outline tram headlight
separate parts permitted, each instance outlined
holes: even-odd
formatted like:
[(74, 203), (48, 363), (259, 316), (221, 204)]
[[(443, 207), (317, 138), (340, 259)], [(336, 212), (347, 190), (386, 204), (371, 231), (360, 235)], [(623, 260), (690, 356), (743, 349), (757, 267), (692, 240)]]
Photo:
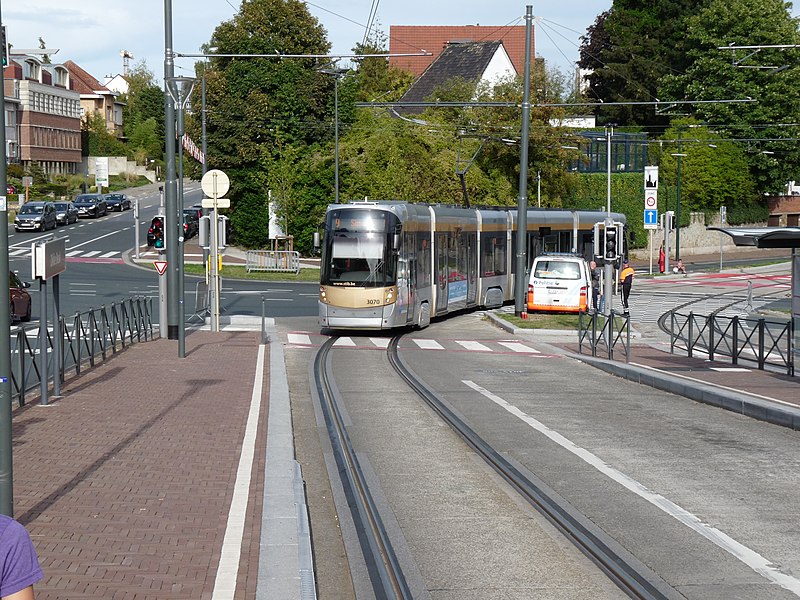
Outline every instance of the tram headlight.
[(390, 287), (385, 289), (385, 304), (392, 304), (396, 302), (396, 287)]
[(319, 295), (319, 301), (327, 304), (328, 302), (325, 288), (321, 286), (320, 288)]

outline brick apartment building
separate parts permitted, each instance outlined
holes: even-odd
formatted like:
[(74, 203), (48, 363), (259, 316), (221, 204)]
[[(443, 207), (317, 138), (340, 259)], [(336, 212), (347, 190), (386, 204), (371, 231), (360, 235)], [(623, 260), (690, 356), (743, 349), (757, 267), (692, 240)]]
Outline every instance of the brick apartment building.
[(7, 160), (12, 163), (17, 162), (26, 168), (37, 162), (48, 174), (78, 173), (81, 163), (81, 140), (80, 95), (71, 89), (69, 71), (62, 65), (44, 63), (38, 56), (12, 54), (9, 63), (4, 69), (4, 93), (6, 105), (7, 129), (7, 139), (11, 140), (6, 149)]
[[(517, 73), (523, 73), (525, 53), (525, 26), (487, 26), (473, 25), (451, 26), (417, 26), (391, 25), (389, 35), (389, 54), (414, 53), (424, 50), (432, 53), (432, 56), (420, 56), (390, 57), (389, 62), (390, 66), (408, 71), (419, 77), (444, 49), (451, 43), (501, 41)], [(535, 56), (534, 45), (535, 35), (532, 35), (532, 56)]]

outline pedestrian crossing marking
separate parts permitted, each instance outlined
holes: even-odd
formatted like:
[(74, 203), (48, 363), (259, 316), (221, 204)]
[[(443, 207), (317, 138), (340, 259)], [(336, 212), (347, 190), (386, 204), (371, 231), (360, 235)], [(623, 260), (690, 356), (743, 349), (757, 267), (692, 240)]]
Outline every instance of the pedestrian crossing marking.
[(309, 335), (304, 334), (288, 333), (288, 340), (289, 344), (300, 345), (313, 345)]
[(111, 251), (113, 252), (108, 252), (104, 254), (101, 255), (101, 258), (111, 258), (117, 255), (119, 253), (115, 251)]
[(416, 339), (412, 339), (416, 345), (421, 349), (438, 350), (442, 350), (445, 348), (440, 345), (437, 341), (429, 339)]
[(14, 249), (10, 249), (9, 251), (9, 255), (12, 256), (20, 256), (30, 252), (30, 248), (18, 248)]
[(101, 253), (99, 252), (101, 251), (88, 251), (82, 256), (89, 258), (89, 257), (93, 257)]
[(80, 254), (83, 252), (80, 250), (72, 250), (74, 251), (67, 252), (66, 255), (68, 257), (72, 257)]
[(334, 342), (333, 346), (344, 347), (355, 347), (356, 343), (352, 339), (348, 337), (340, 337)]
[(524, 344), (517, 342), (506, 342), (500, 341), (499, 344), (515, 352), (524, 353), (534, 353), (538, 354), (538, 351)]
[(480, 342), (472, 341), (456, 341), (456, 343), (460, 345), (466, 349), (466, 350), (475, 351), (489, 352), (492, 350)]
[(370, 342), (371, 342), (376, 346), (384, 349), (388, 348), (388, 347), (390, 340), (389, 338), (369, 338)]

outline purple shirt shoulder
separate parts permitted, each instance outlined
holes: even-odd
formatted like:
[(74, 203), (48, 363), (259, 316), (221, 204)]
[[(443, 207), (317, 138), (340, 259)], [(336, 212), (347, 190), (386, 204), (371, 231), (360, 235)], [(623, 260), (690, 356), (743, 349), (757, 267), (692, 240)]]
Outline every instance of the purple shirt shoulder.
[(24, 527), (14, 520), (4, 515), (0, 515), (0, 597), (12, 594), (24, 589), (40, 580), (43, 576), (32, 541)]

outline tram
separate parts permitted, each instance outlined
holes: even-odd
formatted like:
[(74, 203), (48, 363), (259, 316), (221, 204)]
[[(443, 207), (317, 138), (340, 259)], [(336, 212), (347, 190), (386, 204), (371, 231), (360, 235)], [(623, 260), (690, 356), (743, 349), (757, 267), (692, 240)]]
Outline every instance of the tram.
[[(474, 208), (387, 201), (366, 201), (328, 205), (324, 226), (320, 274), (319, 325), (327, 329), (379, 330), (411, 326), (423, 328), (429, 325), (431, 318), (466, 309), (498, 307), (514, 299), (517, 243), (517, 209), (512, 207)], [(604, 211), (528, 209), (526, 242), (528, 263), (543, 252), (574, 252), (589, 258), (593, 251), (593, 226), (608, 215)], [(614, 221), (625, 222), (624, 214), (612, 213)]]

